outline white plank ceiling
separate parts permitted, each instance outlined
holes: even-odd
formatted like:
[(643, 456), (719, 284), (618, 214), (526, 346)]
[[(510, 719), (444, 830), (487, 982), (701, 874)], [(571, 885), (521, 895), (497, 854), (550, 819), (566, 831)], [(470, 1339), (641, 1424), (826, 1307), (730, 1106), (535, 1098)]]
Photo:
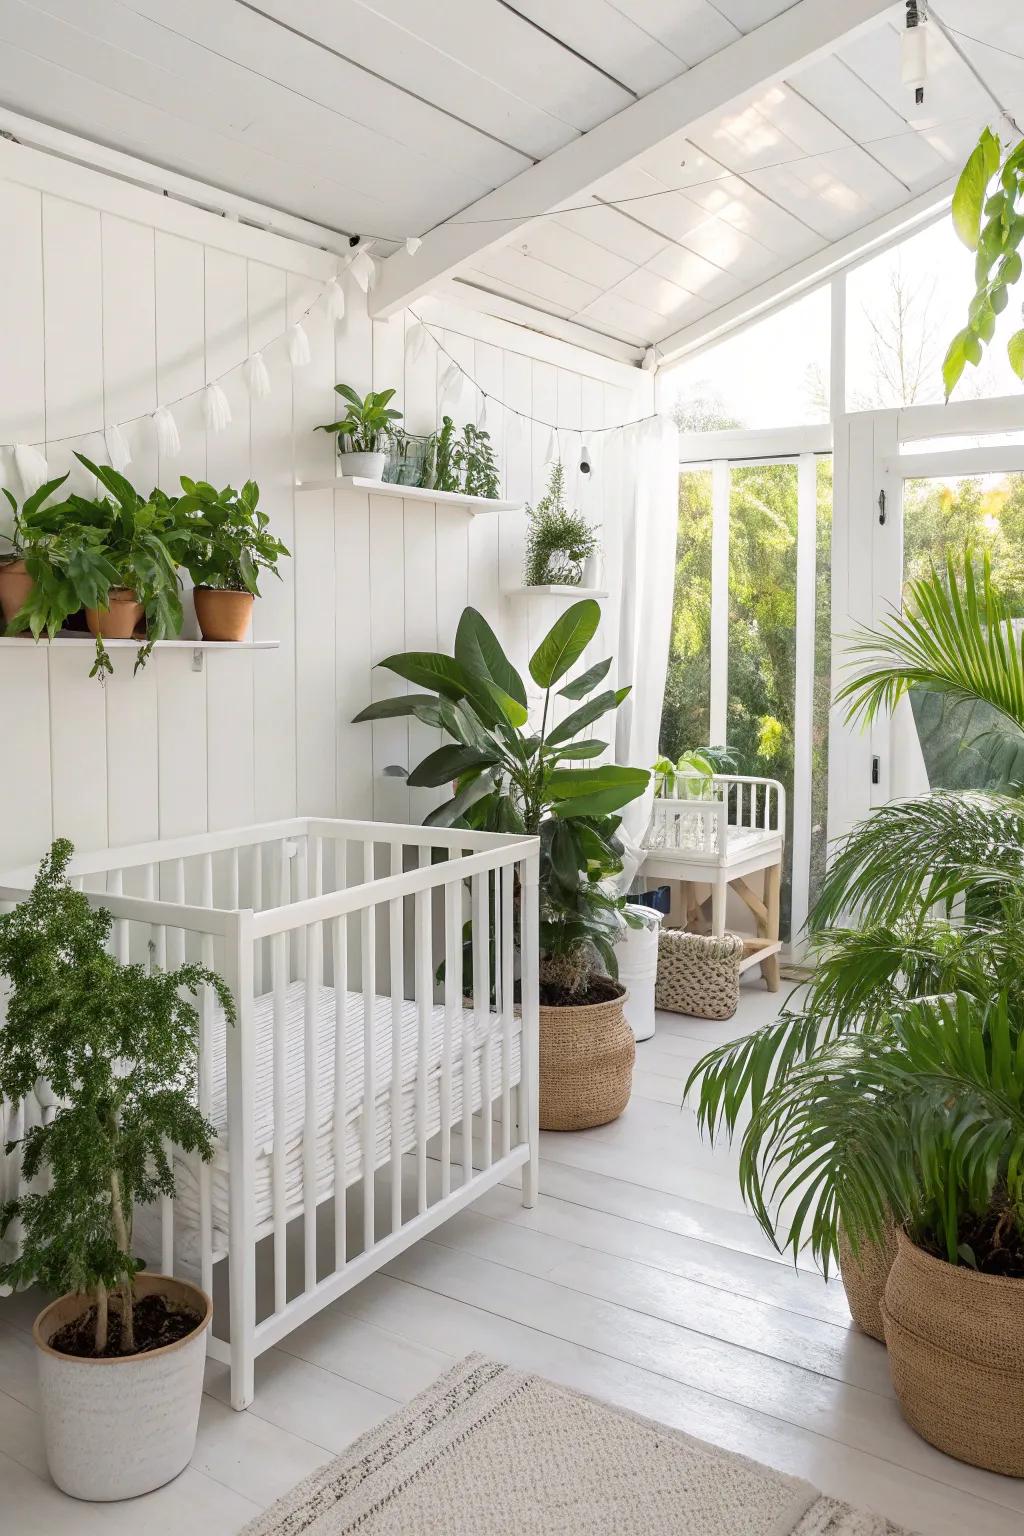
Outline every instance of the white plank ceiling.
[[(418, 0), (0, 0), (0, 105), (335, 230), (373, 235), (384, 254), (405, 236), (428, 232), (529, 167), (787, 9), (792, 0), (440, 0), (429, 6)], [(931, 73), (923, 112), (900, 81), (900, 7), (823, 59), (757, 91), (603, 179), (563, 211), (533, 223), (511, 243), (484, 248), (458, 280), (635, 346), (657, 341), (949, 179), (994, 108), (991, 93), (1024, 114), (1024, 9), (1001, 0), (941, 0), (938, 8), (970, 63), (931, 25)]]

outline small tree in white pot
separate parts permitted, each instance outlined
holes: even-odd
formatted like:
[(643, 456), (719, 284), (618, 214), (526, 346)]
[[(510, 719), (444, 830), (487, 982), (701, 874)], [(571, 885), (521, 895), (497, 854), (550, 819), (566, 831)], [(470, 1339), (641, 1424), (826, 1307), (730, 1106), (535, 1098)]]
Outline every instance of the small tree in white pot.
[(197, 1110), (197, 1012), (186, 998), (203, 986), (213, 987), (229, 1020), (234, 1021), (233, 1000), (222, 979), (197, 964), (166, 972), (121, 964), (106, 949), (112, 923), (109, 911), (95, 909), (65, 879), (73, 845), (59, 839), (43, 861), (31, 895), (0, 922), (0, 972), (12, 985), (0, 1045), (0, 1096), (19, 1103), (42, 1078), (60, 1104), (53, 1119), (30, 1130), (20, 1144), (24, 1183), (44, 1174), (37, 1187), (0, 1207), (0, 1237), (17, 1221), (21, 1227), (18, 1257), (0, 1268), (0, 1283), (19, 1286), (36, 1282), (63, 1295), (41, 1312), (34, 1326), (48, 1464), (55, 1483), (74, 1497), (103, 1500), (131, 1497), (156, 1488), (184, 1469), (194, 1449), (212, 1302), (197, 1286), (144, 1272), (132, 1252), (133, 1204), (175, 1194), (168, 1146), (211, 1159), (213, 1128)]

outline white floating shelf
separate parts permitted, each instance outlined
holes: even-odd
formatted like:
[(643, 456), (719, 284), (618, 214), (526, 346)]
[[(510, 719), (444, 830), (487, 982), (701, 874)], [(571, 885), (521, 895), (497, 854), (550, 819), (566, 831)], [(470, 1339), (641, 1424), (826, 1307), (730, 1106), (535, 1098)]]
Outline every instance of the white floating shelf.
[(461, 507), (473, 515), (485, 513), (522, 510), (524, 503), (473, 496), (368, 479), (364, 477), (337, 476), (329, 479), (318, 479), (295, 482), (298, 491), (317, 491), (324, 490), (339, 491), (350, 490), (400, 499)]
[(610, 595), (606, 589), (594, 589), (578, 586), (562, 584), (550, 584), (534, 586), (522, 586), (504, 589), (504, 595), (514, 599), (533, 595), (564, 596), (578, 599), (591, 598), (597, 600), (605, 599)]
[[(277, 640), (230, 642), (182, 638), (154, 641), (154, 649), (175, 649), (195, 651), (246, 651), (277, 649), (281, 643)], [(78, 647), (91, 650), (95, 648), (95, 637), (84, 634), (59, 634), (52, 642), (43, 637), (37, 642), (29, 636), (0, 637), (0, 645), (23, 647), (44, 646), (50, 644), (60, 647)], [(107, 639), (105, 643), (106, 649), (139, 648), (147, 643), (143, 638), (127, 639)]]

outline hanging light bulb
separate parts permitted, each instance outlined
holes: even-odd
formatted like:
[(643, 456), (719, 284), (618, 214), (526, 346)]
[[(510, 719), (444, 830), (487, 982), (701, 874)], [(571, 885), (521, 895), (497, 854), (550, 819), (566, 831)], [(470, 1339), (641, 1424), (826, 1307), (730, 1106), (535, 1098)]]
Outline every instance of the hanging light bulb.
[(928, 66), (927, 32), (919, 8), (919, 0), (906, 0), (906, 24), (902, 40), (902, 83), (915, 91), (915, 105), (923, 105)]
[(407, 253), (411, 256), (415, 255), (422, 245), (422, 239), (418, 237), (407, 237), (405, 241), (405, 248)]

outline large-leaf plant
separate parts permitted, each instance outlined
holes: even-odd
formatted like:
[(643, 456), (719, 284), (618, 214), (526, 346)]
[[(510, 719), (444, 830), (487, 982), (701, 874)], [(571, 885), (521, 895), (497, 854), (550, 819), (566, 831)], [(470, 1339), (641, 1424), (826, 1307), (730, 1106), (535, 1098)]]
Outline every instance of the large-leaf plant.
[(269, 531), (270, 517), (259, 508), (259, 486), (249, 479), (238, 492), (230, 485), (218, 491), (212, 484), (181, 476), (183, 494), (177, 504), (177, 512), (187, 519), (185, 526), (188, 535), (180, 558), (195, 585), (259, 595), (258, 583), (261, 571), (269, 571), (280, 577), (276, 561), (289, 553), (288, 548)]
[(396, 392), (393, 388), (377, 392), (369, 391), (363, 398), (348, 384), (336, 384), (335, 389), (347, 406), (346, 415), (334, 422), (320, 425), (315, 429), (337, 434), (339, 451), (366, 453), (385, 451), (394, 430), (394, 423), (402, 419), (403, 412), (391, 407), (390, 403)]
[[(838, 1251), (840, 1223), (855, 1246), (879, 1240), (894, 1217), (918, 1242), (946, 1260), (1024, 1276), (1024, 802), (1017, 793), (959, 793), (942, 790), (876, 809), (838, 848), (810, 924), (821, 949), (816, 970), (777, 1021), (709, 1052), (692, 1072), (686, 1091), (699, 1090), (697, 1117), (708, 1136), (740, 1134), (740, 1183), (744, 1196), (772, 1241), (797, 1253), (808, 1245), (827, 1273)], [(856, 642), (855, 673), (839, 693), (852, 716), (869, 719), (892, 708), (906, 689), (922, 685), (953, 700), (979, 700), (1024, 739), (1024, 651), (986, 568), (978, 579), (969, 550), (961, 563), (912, 584), (904, 611)]]
[[(450, 740), (426, 756), (407, 777), (411, 787), (436, 788), (452, 784), (456, 792), (427, 817), (428, 824), (537, 835), (540, 840), (540, 938), (542, 998), (555, 1004), (586, 995), (596, 973), (618, 974), (613, 946), (623, 931), (625, 900), (606, 887), (622, 868), (619, 810), (644, 793), (651, 774), (645, 769), (596, 762), (608, 751), (607, 743), (585, 734), (593, 724), (617, 710), (631, 689), (602, 687), (612, 665), (610, 657), (563, 683), (593, 638), (601, 618), (598, 603), (590, 599), (572, 605), (545, 636), (529, 661), (530, 676), (543, 697), (532, 724), (525, 685), (482, 615), (468, 607), (460, 619), (452, 655), (420, 651), (392, 656), (378, 663), (421, 691), (377, 701), (355, 717), (358, 722), (407, 715), (444, 731)], [(556, 698), (572, 706), (566, 714), (556, 710)]]
[[(995, 333), (997, 318), (1009, 304), (1010, 290), (1020, 281), (1024, 267), (1020, 246), (1024, 243), (1024, 139), (1005, 149), (996, 134), (986, 127), (962, 172), (953, 196), (952, 211), (954, 226), (961, 240), (975, 255), (975, 292), (969, 304), (967, 323), (951, 341), (943, 363), (943, 378), (948, 400), (968, 365), (977, 366)], [(1007, 344), (1010, 364), (1017, 376), (1024, 380), (1024, 327), (1013, 331)]]

